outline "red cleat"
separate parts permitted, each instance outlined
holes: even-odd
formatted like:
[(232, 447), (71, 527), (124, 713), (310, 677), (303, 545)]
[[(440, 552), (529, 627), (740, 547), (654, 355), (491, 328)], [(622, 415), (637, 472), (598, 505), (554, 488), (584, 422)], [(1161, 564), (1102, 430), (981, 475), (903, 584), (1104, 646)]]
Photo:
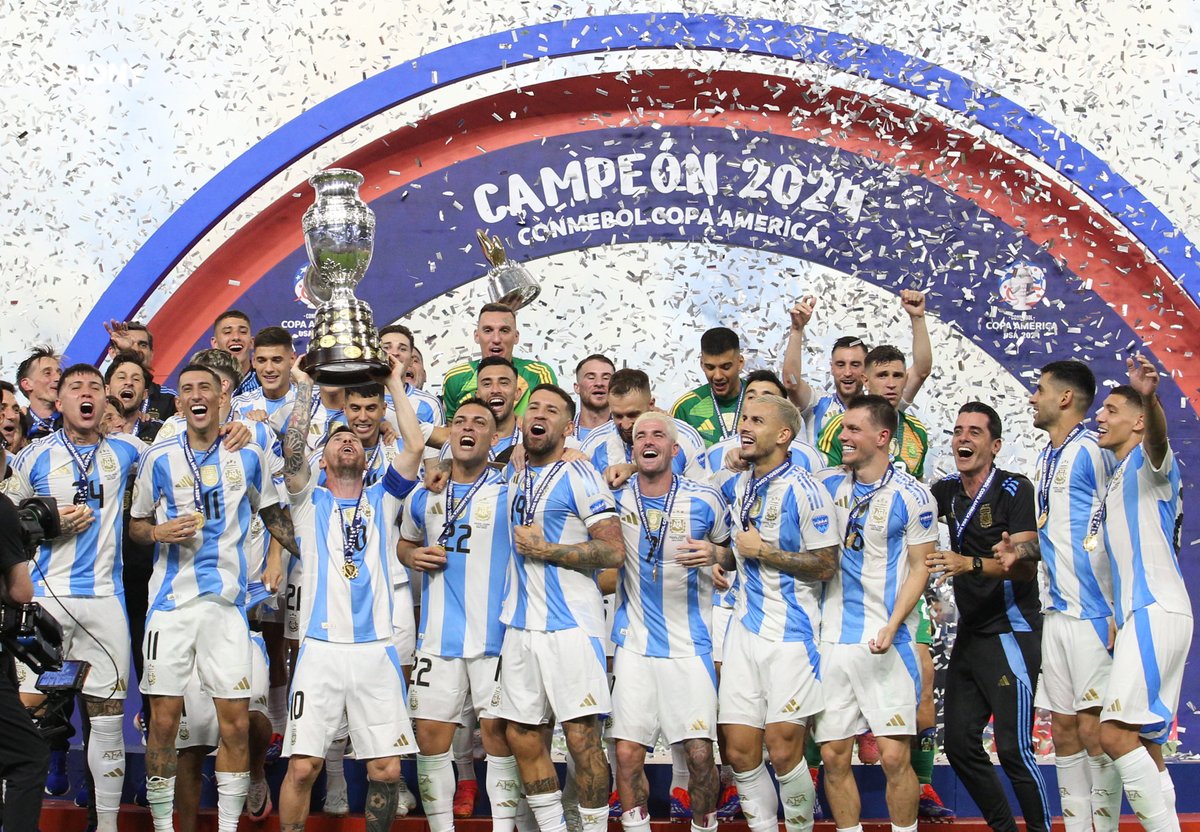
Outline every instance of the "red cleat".
[(861, 763), (869, 765), (873, 765), (879, 763), (880, 759), (880, 754), (874, 734), (869, 731), (857, 736), (858, 756)]
[(473, 816), (478, 789), (478, 783), (474, 780), (462, 780), (457, 783), (453, 800), (453, 817), (458, 818), (469, 818)]

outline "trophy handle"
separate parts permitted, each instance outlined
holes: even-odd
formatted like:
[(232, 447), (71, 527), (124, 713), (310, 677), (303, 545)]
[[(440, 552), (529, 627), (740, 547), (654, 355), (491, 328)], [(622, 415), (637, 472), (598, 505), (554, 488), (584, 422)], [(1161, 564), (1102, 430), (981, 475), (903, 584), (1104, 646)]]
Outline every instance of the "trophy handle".
[(476, 234), (483, 251), (485, 257), (492, 266), (498, 266), (506, 262), (507, 258), (501, 240), (498, 235), (489, 237), (483, 229), (477, 229)]

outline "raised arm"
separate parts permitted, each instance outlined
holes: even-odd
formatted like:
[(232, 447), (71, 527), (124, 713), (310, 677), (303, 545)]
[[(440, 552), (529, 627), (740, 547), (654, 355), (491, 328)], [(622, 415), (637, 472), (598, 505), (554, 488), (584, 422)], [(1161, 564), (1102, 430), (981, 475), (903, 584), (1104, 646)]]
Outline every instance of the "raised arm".
[(789, 311), (791, 322), (783, 360), (782, 379), (789, 399), (802, 413), (810, 406), (813, 395), (812, 389), (803, 376), (803, 354), (805, 329), (812, 316), (816, 303), (815, 297), (807, 296), (796, 303)]
[(1157, 394), (1159, 379), (1157, 371), (1147, 358), (1140, 354), (1135, 357), (1127, 358), (1130, 383), (1144, 398), (1144, 422), (1145, 428), (1142, 441), (1144, 451), (1154, 469), (1159, 469), (1162, 465), (1169, 448), (1165, 415)]
[(283, 474), (286, 486), (291, 494), (300, 494), (308, 484), (311, 475), (307, 459), (307, 446), (306, 439), (312, 416), (311, 402), (314, 382), (299, 366), (299, 362), (294, 362), (291, 372), (292, 378), (296, 385), (295, 399), (282, 445), (284, 458)]
[(912, 329), (912, 360), (908, 369), (906, 381), (902, 396), (902, 401), (912, 403), (932, 371), (932, 351), (925, 314), (926, 308), (926, 299), (924, 293), (916, 290), (902, 290), (900, 294), (902, 308), (910, 317)]
[(393, 361), (391, 371), (385, 382), (386, 389), (391, 396), (404, 449), (392, 459), (392, 466), (405, 480), (416, 481), (423, 453), (425, 442), (416, 413), (405, 391), (404, 366)]

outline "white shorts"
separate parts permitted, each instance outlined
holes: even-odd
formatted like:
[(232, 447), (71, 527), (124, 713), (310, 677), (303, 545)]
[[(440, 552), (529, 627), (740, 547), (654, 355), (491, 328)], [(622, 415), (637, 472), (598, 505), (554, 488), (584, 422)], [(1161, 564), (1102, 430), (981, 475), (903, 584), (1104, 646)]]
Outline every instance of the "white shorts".
[(712, 610), (712, 658), (714, 662), (719, 664), (723, 661), (724, 645), (731, 620), (733, 616), (733, 608), (714, 606)]
[(921, 683), (919, 667), (912, 642), (896, 644), (884, 654), (872, 654), (867, 644), (823, 643), (820, 648), (820, 674), (825, 708), (814, 720), (814, 741), (821, 743), (854, 737), (869, 730), (879, 737), (915, 735), (917, 705)]
[(1072, 714), (1088, 709), (1101, 707), (1110, 676), (1112, 659), (1107, 649), (1108, 619), (1081, 620), (1053, 610), (1044, 615), (1041, 640), (1042, 671), (1035, 698), (1035, 706), (1062, 714)]
[(823, 709), (822, 687), (818, 675), (819, 656), (814, 646), (799, 642), (776, 642), (765, 639), (749, 631), (736, 617), (730, 624), (726, 639), (719, 698), (718, 724), (741, 724), (763, 729), (768, 723), (783, 722), (806, 723), (810, 716)]
[(251, 647), (250, 632), (243, 610), (214, 595), (204, 595), (189, 601), (173, 610), (152, 610), (148, 615), (143, 645), (145, 677), (140, 684), (141, 693), (151, 695), (182, 696), (194, 670), (198, 673), (204, 693), (211, 697), (230, 699), (251, 698)]
[(288, 566), (284, 596), (283, 617), (286, 638), (298, 641), (302, 637), (303, 631), (302, 613), (303, 607), (303, 572), (300, 558), (292, 557)]
[(301, 645), (292, 682), (286, 754), (323, 757), (346, 716), (349, 726), (349, 735), (358, 760), (390, 757), (415, 753), (416, 745), (406, 706), (406, 691), (396, 647), (388, 640), (356, 644), (327, 642), (305, 637)]
[[(204, 694), (198, 674), (194, 671), (183, 695), (184, 703), (176, 740), (176, 749), (182, 749), (199, 746), (212, 748), (218, 745), (220, 735), (216, 712), (212, 697)], [(249, 710), (268, 716), (268, 703), (269, 675), (266, 645), (259, 633), (251, 632), (251, 693)]]
[(413, 666), (416, 643), (416, 625), (411, 587), (411, 583), (406, 583), (393, 588), (394, 597), (393, 612), (393, 642), (396, 647), (402, 666), (409, 667)]
[(610, 713), (611, 706), (602, 641), (578, 628), (555, 631), (530, 631), (510, 627), (506, 631), (501, 651), (500, 685), (488, 707), (495, 716), (526, 725), (540, 725), (554, 718), (563, 721), (585, 716)]
[[(82, 691), (86, 696), (124, 700), (127, 694), (131, 656), (131, 648), (127, 616), (122, 598), (118, 596), (96, 597), (63, 597), (59, 599), (48, 596), (35, 599), (63, 628), (63, 655), (65, 659), (89, 662), (90, 666)], [(17, 671), (21, 693), (32, 694), (40, 693), (35, 686), (39, 676), (18, 660)]]
[(1135, 611), (1125, 620), (1116, 637), (1111, 678), (1103, 699), (1102, 721), (1114, 721), (1142, 727), (1141, 736), (1161, 743), (1165, 741), (1177, 712), (1185, 664), (1192, 638), (1193, 620), (1190, 616), (1169, 612), (1156, 603)]
[(500, 658), (493, 655), (474, 658), (446, 658), (417, 651), (409, 689), (409, 710), (412, 718), (469, 725), (468, 713), (473, 712), (476, 717), (490, 718), (488, 708), (498, 685)]
[(689, 739), (715, 739), (717, 710), (716, 670), (709, 655), (678, 658), (651, 658), (619, 647), (614, 662), (612, 737), (652, 747), (660, 730), (666, 742), (673, 744)]

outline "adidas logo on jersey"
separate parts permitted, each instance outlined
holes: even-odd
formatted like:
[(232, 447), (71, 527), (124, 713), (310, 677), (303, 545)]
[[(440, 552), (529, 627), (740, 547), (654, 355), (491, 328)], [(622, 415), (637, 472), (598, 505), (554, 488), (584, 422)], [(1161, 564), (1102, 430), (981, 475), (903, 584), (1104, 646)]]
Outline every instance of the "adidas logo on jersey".
[(431, 504), (429, 508), (429, 513), (432, 515), (441, 515), (445, 513), (444, 504), (440, 501), (436, 501)]
[(639, 526), (639, 519), (636, 514), (631, 512), (623, 515), (620, 517), (622, 523), (635, 527)]
[(596, 705), (597, 703), (593, 695), (590, 692), (580, 703), (579, 707), (591, 707)]
[(702, 731), (707, 730), (707, 725), (705, 720), (701, 719), (698, 719), (689, 725), (689, 731)]
[(1116, 699), (1108, 706), (1107, 710), (1111, 712), (1121, 712), (1121, 707), (1120, 700)]
[(242, 677), (240, 681), (236, 684), (234, 689), (239, 691), (246, 690), (250, 690), (250, 683), (246, 677)]
[(111, 689), (114, 693), (115, 692), (127, 691), (127, 682), (124, 678), (119, 678), (116, 682)]
[(1098, 693), (1094, 688), (1090, 688), (1083, 697), (1084, 701), (1097, 701), (1101, 698)]
[(402, 734), (395, 743), (393, 747), (404, 748), (409, 747), (410, 743), (406, 735)]
[(790, 699), (783, 707), (781, 710), (785, 713), (796, 713), (799, 709), (799, 705), (794, 699)]
[(1007, 676), (1008, 675), (1002, 675), (998, 682), (998, 687), (1006, 687), (1011, 686), (1011, 684)]
[(174, 484), (174, 488), (190, 488), (194, 485), (194, 480), (190, 473), (182, 475), (184, 476)]
[(892, 717), (886, 724), (887, 727), (905, 727), (906, 723), (901, 714), (896, 713)]

